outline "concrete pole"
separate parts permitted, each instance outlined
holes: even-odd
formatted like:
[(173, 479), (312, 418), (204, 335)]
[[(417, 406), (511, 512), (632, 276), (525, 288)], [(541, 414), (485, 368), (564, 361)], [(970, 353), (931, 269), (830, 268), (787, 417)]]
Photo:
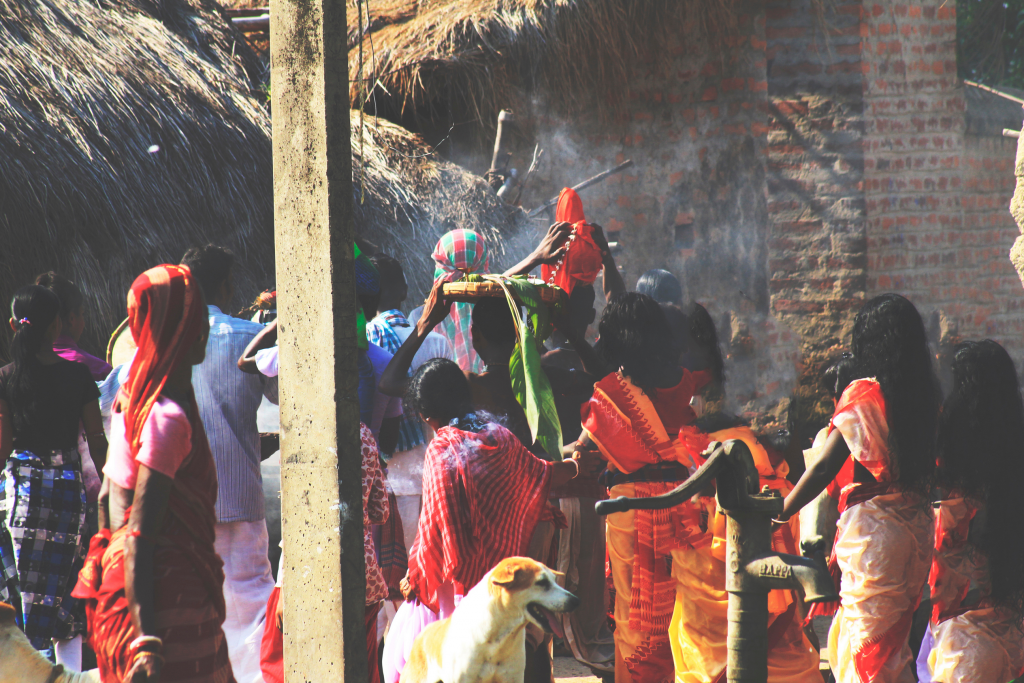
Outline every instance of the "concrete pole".
[(345, 0), (274, 0), (271, 9), (271, 79), (273, 131), (276, 264), (279, 313), (282, 511), (285, 586), (284, 639), (285, 676), (288, 683), (362, 682), (368, 679), (364, 630), (365, 589), (356, 358), (356, 305), (354, 285), (351, 166)]

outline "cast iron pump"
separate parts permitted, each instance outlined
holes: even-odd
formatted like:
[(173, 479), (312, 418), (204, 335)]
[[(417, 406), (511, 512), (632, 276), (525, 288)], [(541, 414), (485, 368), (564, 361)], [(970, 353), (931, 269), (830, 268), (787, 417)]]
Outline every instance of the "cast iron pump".
[(597, 502), (596, 511), (602, 515), (636, 509), (666, 509), (685, 502), (703, 490), (716, 478), (718, 507), (727, 516), (726, 589), (729, 594), (728, 610), (727, 683), (765, 683), (767, 679), (768, 618), (767, 601), (770, 589), (803, 589), (805, 603), (837, 600), (834, 584), (825, 567), (809, 559), (773, 552), (771, 548), (772, 519), (783, 511), (783, 500), (776, 491), (758, 490), (759, 478), (751, 453), (742, 441), (732, 440), (724, 443), (712, 443), (710, 457), (689, 479), (671, 492), (648, 498), (618, 498)]

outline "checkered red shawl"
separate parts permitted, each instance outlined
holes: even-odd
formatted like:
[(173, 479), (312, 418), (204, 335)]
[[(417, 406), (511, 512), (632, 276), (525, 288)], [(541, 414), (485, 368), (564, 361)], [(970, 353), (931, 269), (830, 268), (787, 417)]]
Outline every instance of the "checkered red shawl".
[(425, 458), (423, 477), (423, 506), (416, 538), (409, 556), (409, 581), (421, 602), (438, 612), (437, 590), (446, 582), (453, 581), (457, 594), (463, 595), (503, 558), (524, 555), (536, 525), (545, 509), (553, 465), (539, 459), (524, 448), (515, 436), (501, 425), (489, 424), (479, 433), (463, 431), (451, 426), (441, 428), (430, 443)]

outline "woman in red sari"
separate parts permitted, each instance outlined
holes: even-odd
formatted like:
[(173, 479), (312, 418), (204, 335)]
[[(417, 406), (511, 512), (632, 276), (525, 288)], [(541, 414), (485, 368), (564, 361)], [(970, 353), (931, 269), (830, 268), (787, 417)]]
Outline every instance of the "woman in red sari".
[(208, 327), (206, 306), (188, 267), (161, 265), (140, 275), (133, 284), (128, 297), (129, 326), (138, 348), (128, 380), (122, 387), (112, 410), (111, 440), (101, 510), (101, 531), (94, 537), (74, 595), (87, 601), (89, 643), (96, 653), (101, 676), (104, 683), (174, 681), (197, 683), (234, 683), (222, 627), (225, 615), (222, 562), (214, 550), (214, 506), (217, 489), (216, 472), (191, 385), (191, 367), (204, 359)]

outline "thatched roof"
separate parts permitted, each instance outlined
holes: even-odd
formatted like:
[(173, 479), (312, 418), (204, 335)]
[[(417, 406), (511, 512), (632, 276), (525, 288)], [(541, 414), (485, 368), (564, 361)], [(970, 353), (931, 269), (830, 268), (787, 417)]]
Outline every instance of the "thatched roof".
[(665, 48), (672, 40), (689, 43), (690, 49), (699, 49), (702, 39), (729, 30), (735, 23), (731, 0), (383, 0), (370, 3), (348, 0), (350, 98), (354, 108), (362, 106), (373, 93), (366, 108), (398, 121), (411, 115), (432, 118), (439, 108), (445, 117), (489, 122), (503, 106), (529, 100), (529, 92), (543, 90), (547, 105), (564, 115), (594, 103), (606, 105), (621, 101), (634, 66), (640, 61), (656, 61), (669, 56)]
[[(239, 273), (239, 290), (247, 295), (273, 283), (272, 216), (272, 167), (269, 117), (259, 88), (260, 66), (240, 35), (222, 20), (213, 0), (0, 0), (0, 235), (0, 297), (6, 306), (14, 289), (29, 282), (39, 272), (55, 268), (77, 281), (91, 302), (85, 345), (96, 353), (105, 347), (106, 337), (124, 315), (126, 292), (134, 276), (153, 264), (178, 261), (187, 247), (213, 241), (234, 249), (246, 263)], [(0, 357), (9, 337), (0, 334)]]
[(457, 228), (473, 229), (484, 236), (490, 252), (492, 270), (497, 271), (520, 256), (508, 241), (526, 222), (522, 209), (504, 204), (484, 180), (455, 164), (439, 158), (420, 137), (395, 124), (354, 111), (351, 116), (352, 134), (354, 210), (357, 231), (384, 251), (402, 260), (410, 289), (410, 305), (426, 294), (432, 282), (434, 266), (430, 256), (439, 237), (449, 230)]
[[(111, 330), (124, 318), (126, 291), (137, 274), (159, 262), (177, 262), (188, 247), (213, 241), (235, 250), (242, 264), (236, 275), (239, 308), (274, 280), (271, 131), (260, 65), (239, 34), (222, 19), (212, 0), (103, 0), (0, 0), (0, 253), (0, 299), (6, 307), (14, 290), (45, 270), (59, 270), (77, 282), (87, 295), (89, 325), (82, 345), (101, 354)], [(508, 210), (481, 180), (452, 164), (434, 159), (423, 141), (400, 127), (367, 117), (361, 130), (357, 114), (353, 119), (356, 226), (363, 236), (406, 261), (412, 291), (418, 295), (430, 282), (429, 254), (438, 236), (450, 227), (474, 227), (488, 235), (501, 263), (499, 232), (511, 225)], [(0, 334), (0, 357), (4, 357), (9, 335)]]

